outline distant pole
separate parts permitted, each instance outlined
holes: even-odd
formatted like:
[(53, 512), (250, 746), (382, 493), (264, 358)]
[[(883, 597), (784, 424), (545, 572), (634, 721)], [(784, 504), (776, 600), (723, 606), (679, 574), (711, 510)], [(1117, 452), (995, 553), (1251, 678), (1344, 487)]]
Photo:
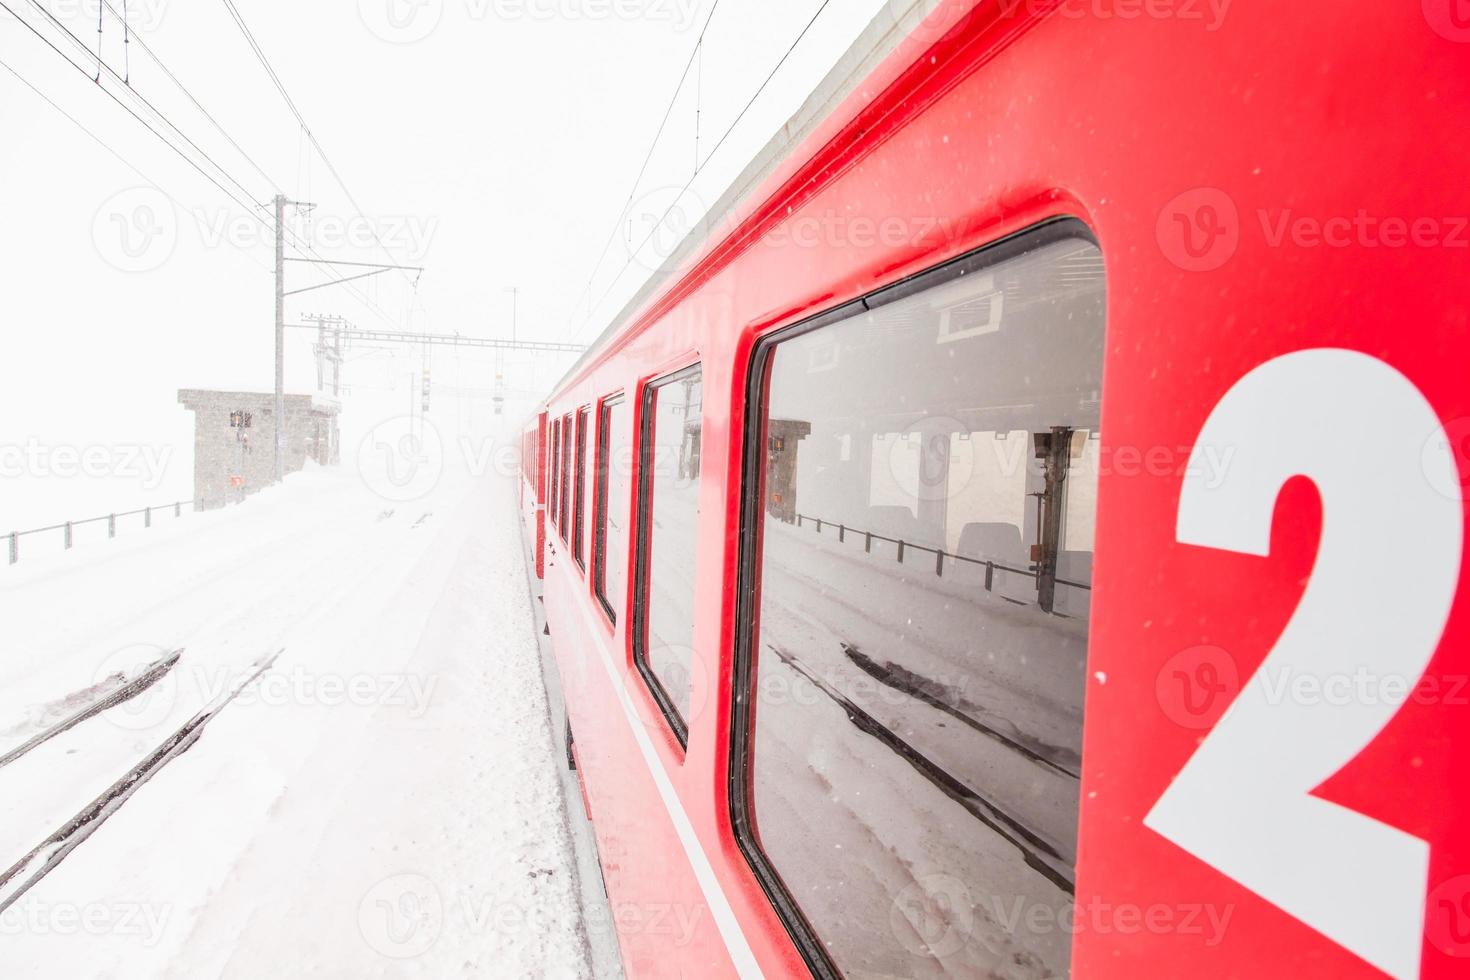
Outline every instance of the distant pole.
[(275, 347), (274, 413), (275, 417), (274, 463), (275, 483), (284, 482), (284, 455), (286, 439), (286, 428), (284, 390), (284, 215), (287, 199), (279, 193), (274, 199), (275, 228)]
[(516, 342), (517, 323), (518, 291), (518, 287), (512, 287), (513, 310), (512, 313), (512, 342)]

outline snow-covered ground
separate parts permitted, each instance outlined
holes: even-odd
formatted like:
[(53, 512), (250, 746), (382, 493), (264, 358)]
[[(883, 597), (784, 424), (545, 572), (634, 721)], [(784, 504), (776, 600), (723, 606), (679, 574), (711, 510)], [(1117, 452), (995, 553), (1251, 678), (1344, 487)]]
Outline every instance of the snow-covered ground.
[[(0, 876), (85, 808), (207, 704), (221, 702), (261, 663), (278, 654), (265, 673), (219, 710), (193, 746), (163, 767), (73, 852), (0, 915), (0, 975), (7, 977), (325, 977), (590, 976), (604, 971), (573, 844), (582, 829), (569, 822), (559, 735), (550, 719), (515, 507), (514, 466), (475, 477), (450, 471), (425, 495), (404, 504), (379, 497), (348, 459), (344, 467), (306, 471), (234, 508), (163, 521), (156, 528), (1, 570), (0, 758), (177, 649), (179, 660), (139, 696), (88, 718), (0, 767)], [(14, 893), (19, 875), (0, 889), (0, 903)]]

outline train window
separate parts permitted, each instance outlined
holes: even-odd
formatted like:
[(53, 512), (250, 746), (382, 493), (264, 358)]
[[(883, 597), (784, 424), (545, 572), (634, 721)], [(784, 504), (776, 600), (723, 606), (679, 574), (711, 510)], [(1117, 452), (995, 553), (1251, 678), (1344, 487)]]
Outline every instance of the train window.
[(1074, 889), (1105, 306), (1101, 252), (1076, 222), (1051, 223), (760, 343), (752, 382), (737, 649), (734, 815), (742, 847), (818, 975), (1041, 978), (1069, 974)]
[(593, 571), (595, 592), (608, 616), (615, 624), (626, 600), (628, 546), (626, 521), (631, 509), (631, 427), (626, 403), (621, 395), (604, 401), (599, 412), (597, 470), (595, 497)]
[(698, 364), (648, 385), (644, 394), (639, 473), (639, 525), (634, 634), (634, 660), (682, 744), (687, 742), (687, 728), (692, 690), (691, 682), (697, 518), (702, 426), (702, 374)]
[(562, 419), (562, 448), (561, 481), (559, 501), (560, 514), (558, 522), (563, 542), (568, 540), (569, 533), (568, 520), (570, 485), (573, 475), (570, 471), (572, 448), (572, 417), (569, 413)]
[(553, 420), (550, 459), (550, 485), (547, 500), (548, 505), (547, 510), (551, 523), (555, 526), (557, 519), (557, 510), (556, 503), (558, 496), (561, 433), (560, 420)]
[(576, 426), (572, 546), (574, 558), (580, 568), (585, 572), (584, 547), (584, 496), (586, 477), (585, 469), (587, 433), (589, 409), (583, 408), (578, 411)]

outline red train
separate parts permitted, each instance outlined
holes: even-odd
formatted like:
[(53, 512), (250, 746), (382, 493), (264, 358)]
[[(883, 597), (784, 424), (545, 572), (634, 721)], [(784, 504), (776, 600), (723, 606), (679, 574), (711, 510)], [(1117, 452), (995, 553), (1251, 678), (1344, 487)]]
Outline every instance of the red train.
[(896, 32), (872, 29), (817, 102), (717, 211), (718, 226), (689, 244), (556, 388), (526, 431), (524, 499), (579, 768), (628, 973), (636, 977), (1462, 977), (1470, 975), (1469, 600), (1462, 581), (1470, 347), (1470, 17), (1462, 0), (1269, 4), (1163, 0), (1007, 3), (952, 2)]

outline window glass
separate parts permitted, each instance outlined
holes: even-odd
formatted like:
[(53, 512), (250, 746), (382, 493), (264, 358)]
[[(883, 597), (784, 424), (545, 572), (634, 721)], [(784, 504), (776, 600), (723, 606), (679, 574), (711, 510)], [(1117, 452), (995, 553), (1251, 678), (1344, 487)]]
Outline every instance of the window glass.
[(691, 678), (697, 521), (702, 424), (702, 375), (697, 365), (648, 386), (645, 395), (641, 449), (640, 490), (639, 620), (635, 634), (635, 657), (682, 742), (686, 736), (692, 688)]
[(1052, 233), (1047, 244), (1008, 244), (1007, 258), (977, 261), (931, 286), (813, 330), (795, 331), (767, 348), (759, 499), (750, 568), (759, 576), (748, 661), (754, 693), (746, 746), (748, 828), (758, 866), (798, 911), (792, 918), (845, 976), (1057, 978), (1068, 974), (1072, 933), (1064, 927), (1073, 903), (1103, 347), (1104, 287), (1101, 257), (1093, 243)]
[(559, 486), (560, 463), (561, 427), (559, 419), (553, 421), (552, 428), (551, 455), (551, 483), (547, 501), (547, 509), (550, 521), (554, 526), (557, 521), (557, 509), (556, 502), (558, 498)]
[(560, 509), (559, 524), (563, 540), (567, 541), (569, 532), (568, 523), (570, 487), (573, 475), (571, 471), (572, 441), (572, 416), (567, 414), (562, 421), (562, 460), (561, 471), (562, 475), (558, 505)]
[(620, 396), (604, 403), (600, 415), (596, 500), (597, 508), (594, 549), (594, 583), (596, 591), (609, 616), (615, 623), (625, 606), (627, 596), (628, 544), (627, 520), (631, 512), (632, 487), (631, 482), (631, 426), (627, 403)]
[(589, 410), (584, 408), (577, 413), (573, 515), (573, 555), (579, 566), (585, 570), (584, 551), (584, 493), (586, 481), (586, 451)]

